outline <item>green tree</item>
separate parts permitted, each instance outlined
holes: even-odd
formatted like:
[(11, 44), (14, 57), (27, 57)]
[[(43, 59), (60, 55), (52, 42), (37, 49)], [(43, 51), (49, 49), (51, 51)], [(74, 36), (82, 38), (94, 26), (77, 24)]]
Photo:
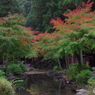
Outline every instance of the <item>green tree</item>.
[(20, 9), (20, 13), (22, 13), (26, 18), (29, 13), (31, 9), (31, 1), (33, 0), (17, 0), (17, 3)]
[(0, 3), (0, 17), (3, 17), (8, 15), (8, 12), (14, 13), (18, 13), (19, 11), (19, 7), (17, 3), (17, 0), (1, 0)]
[[(64, 0), (63, 2), (64, 6), (66, 4), (75, 4), (73, 5), (78, 6), (80, 4), (82, 3), (80, 2), (87, 2), (88, 0)], [(95, 1), (95, 0), (89, 0), (90, 1)]]
[(16, 61), (19, 57), (32, 56), (33, 53), (31, 52), (33, 51), (32, 48), (32, 39), (33, 35), (31, 31), (28, 29), (22, 26), (22, 25), (25, 21), (24, 17), (21, 15), (17, 14), (11, 15), (13, 14), (9, 14), (8, 17), (4, 17), (0, 18), (0, 55), (2, 59), (2, 56), (4, 60), (5, 58), (7, 64), (9, 60), (10, 59), (14, 61)]
[(52, 25), (50, 23), (51, 18), (55, 18), (54, 19), (59, 16), (62, 16), (63, 18), (62, 14), (64, 10), (62, 7), (61, 2), (64, 0), (31, 0), (31, 8), (29, 9), (31, 9), (27, 16), (26, 15), (27, 23), (26, 25), (31, 27), (35, 30), (40, 31), (42, 32), (47, 31), (51, 32), (52, 30)]
[(68, 10), (68, 13), (66, 14), (62, 14), (67, 17), (63, 22), (59, 17), (57, 20), (51, 20), (51, 23), (55, 24), (54, 25), (54, 29), (55, 27), (56, 31), (62, 35), (63, 33), (63, 38), (59, 40), (58, 46), (60, 47), (58, 51), (58, 53), (59, 51), (61, 55), (62, 54), (63, 50), (66, 55), (75, 55), (78, 59), (79, 64), (81, 65), (83, 62), (82, 56), (82, 52), (90, 52), (95, 50), (95, 39), (94, 41), (95, 35), (95, 31), (94, 33), (95, 27), (95, 17), (94, 19), (95, 12), (90, 12), (93, 2), (90, 3), (89, 1), (85, 4), (86, 3), (82, 3), (82, 6), (80, 6), (73, 10)]
[(73, 10), (68, 10), (68, 13), (66, 14), (62, 14), (67, 17), (66, 18), (64, 21), (60, 18), (55, 19), (57, 20), (52, 19), (51, 22), (52, 23), (53, 23), (55, 31), (54, 32), (49, 34), (50, 33), (43, 33), (38, 35), (36, 42), (38, 50), (38, 51), (42, 52), (42, 56), (47, 59), (53, 59), (53, 60), (61, 58), (65, 56), (70, 56), (75, 55), (77, 57), (79, 65), (81, 66), (83, 62), (82, 53), (83, 52), (90, 52), (95, 51), (95, 19), (95, 10), (94, 12), (90, 12), (93, 2), (90, 3), (89, 1), (85, 4), (86, 3), (82, 3), (82, 6), (80, 6)]

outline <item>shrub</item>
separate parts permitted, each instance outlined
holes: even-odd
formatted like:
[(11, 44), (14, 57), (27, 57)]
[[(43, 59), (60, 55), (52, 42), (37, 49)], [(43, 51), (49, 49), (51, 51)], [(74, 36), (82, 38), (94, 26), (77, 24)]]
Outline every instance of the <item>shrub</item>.
[(26, 72), (27, 70), (23, 63), (20, 63), (19, 65), (23, 72)]
[(0, 78), (0, 95), (14, 95), (15, 93), (14, 94), (14, 89), (12, 88), (12, 84), (10, 82), (3, 78)]
[(93, 71), (91, 67), (89, 65), (83, 64), (82, 65), (82, 69), (84, 70), (89, 69), (87, 70)]
[(11, 64), (7, 67), (6, 71), (7, 75), (14, 74), (19, 74), (23, 73), (23, 72), (20, 66), (16, 64)]
[(91, 73), (92, 75), (92, 71), (88, 70), (82, 70), (81, 72), (80, 70), (80, 74), (79, 72), (75, 77), (76, 81), (75, 79), (75, 82), (80, 85), (81, 84), (87, 84), (88, 78), (89, 80)]
[(18, 64), (16, 64), (12, 62), (11, 61), (7, 68), (3, 68), (3, 71), (5, 71), (7, 75), (16, 74), (20, 74), (27, 71), (26, 67), (24, 66), (23, 62), (24, 61), (20, 62), (20, 61), (16, 63)]
[(95, 84), (95, 79), (93, 78), (89, 78), (88, 81), (88, 83)]
[(81, 68), (82, 68), (80, 72), (79, 64), (74, 65), (76, 66), (69, 65), (69, 68), (67, 72), (66, 73), (68, 78), (75, 83), (76, 83), (76, 85), (86, 84), (88, 79), (89, 79), (91, 74), (92, 74), (92, 68), (91, 70), (90, 66), (88, 66), (85, 64), (83, 64)]
[(76, 75), (79, 73), (78, 64), (77, 64), (74, 66), (73, 67), (70, 63), (68, 71), (66, 72), (67, 76), (70, 80), (74, 80)]
[(23, 72), (19, 65), (14, 66), (16, 67), (13, 71), (14, 74), (19, 74), (23, 73)]

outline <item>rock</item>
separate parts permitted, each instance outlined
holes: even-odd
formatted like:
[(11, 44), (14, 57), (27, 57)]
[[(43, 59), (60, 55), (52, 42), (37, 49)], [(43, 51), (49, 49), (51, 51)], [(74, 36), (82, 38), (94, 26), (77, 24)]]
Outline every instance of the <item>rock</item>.
[(87, 90), (85, 89), (78, 89), (80, 90), (75, 90), (77, 91), (76, 95), (86, 95), (87, 94)]
[(78, 92), (82, 92), (86, 90), (84, 89), (80, 89), (76, 90)]
[(11, 75), (6, 78), (9, 80), (11, 80), (16, 78), (16, 76), (12, 75)]

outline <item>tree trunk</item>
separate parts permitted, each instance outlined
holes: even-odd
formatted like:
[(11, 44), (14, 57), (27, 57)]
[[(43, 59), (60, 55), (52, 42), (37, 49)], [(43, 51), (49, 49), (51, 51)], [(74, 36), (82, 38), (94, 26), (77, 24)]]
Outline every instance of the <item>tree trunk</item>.
[(82, 65), (83, 63), (83, 59), (82, 50), (80, 50), (80, 59)]
[(5, 67), (9, 66), (8, 65), (8, 53), (6, 56)]
[(63, 70), (63, 69), (60, 62), (59, 57), (58, 60), (58, 64), (60, 69)]
[(72, 56), (72, 65), (74, 65), (74, 56)]
[(66, 68), (67, 70), (68, 68), (68, 61), (66, 56), (65, 56)]
[(78, 55), (77, 53), (76, 55), (78, 62), (79, 66), (80, 70), (82, 68), (83, 60), (82, 54), (82, 50), (80, 50)]

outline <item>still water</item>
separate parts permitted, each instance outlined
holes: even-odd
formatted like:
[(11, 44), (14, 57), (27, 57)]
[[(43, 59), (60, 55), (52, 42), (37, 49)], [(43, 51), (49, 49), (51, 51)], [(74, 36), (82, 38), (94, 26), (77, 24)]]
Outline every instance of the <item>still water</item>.
[(19, 80), (24, 80), (18, 83), (17, 85), (16, 83), (16, 87), (17, 89), (16, 88), (17, 95), (76, 95), (73, 93), (72, 92), (69, 87), (69, 86), (64, 85), (64, 82), (63, 81), (59, 81), (55, 78), (45, 75), (28, 75), (30, 76), (25, 76), (27, 77), (23, 78)]

